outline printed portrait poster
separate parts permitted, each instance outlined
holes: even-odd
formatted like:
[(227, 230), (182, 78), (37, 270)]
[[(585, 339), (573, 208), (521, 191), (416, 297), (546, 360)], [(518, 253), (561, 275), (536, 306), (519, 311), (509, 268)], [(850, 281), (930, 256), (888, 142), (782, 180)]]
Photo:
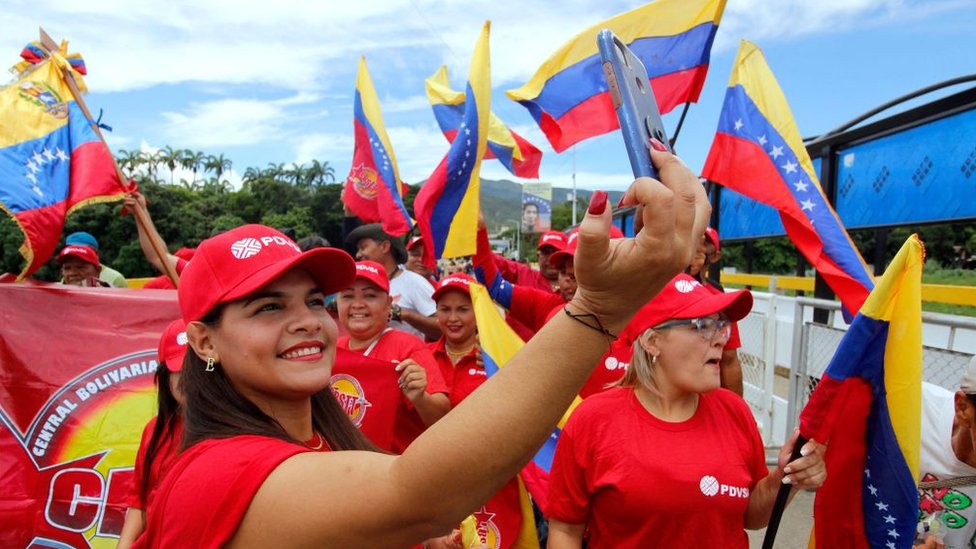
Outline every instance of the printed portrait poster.
[(153, 378), (157, 367), (157, 349), (160, 333), (179, 315), (175, 291), (79, 287), (42, 283), (0, 283), (0, 548), (115, 548), (124, 520), (126, 498), (133, 480), (133, 468), (142, 430), (157, 407)]
[(551, 230), (551, 208), (552, 188), (551, 183), (524, 183), (522, 197), (522, 214), (520, 226), (522, 234), (541, 233)]

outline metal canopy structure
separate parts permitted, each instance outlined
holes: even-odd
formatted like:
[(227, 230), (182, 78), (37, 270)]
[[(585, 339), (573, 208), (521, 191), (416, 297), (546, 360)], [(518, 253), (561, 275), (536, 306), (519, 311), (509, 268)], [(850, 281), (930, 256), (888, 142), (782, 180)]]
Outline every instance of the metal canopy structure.
[[(829, 133), (807, 142), (807, 149), (819, 174), (821, 184), (827, 197), (848, 229), (883, 228), (911, 225), (965, 221), (976, 218), (976, 86), (866, 125)], [(713, 220), (724, 240), (734, 241), (785, 235), (776, 210), (717, 185), (712, 197), (714, 216)], [(976, 78), (966, 77), (921, 90), (928, 91)], [(882, 107), (889, 107), (920, 94), (916, 92)], [(867, 114), (877, 114), (878, 108)]]

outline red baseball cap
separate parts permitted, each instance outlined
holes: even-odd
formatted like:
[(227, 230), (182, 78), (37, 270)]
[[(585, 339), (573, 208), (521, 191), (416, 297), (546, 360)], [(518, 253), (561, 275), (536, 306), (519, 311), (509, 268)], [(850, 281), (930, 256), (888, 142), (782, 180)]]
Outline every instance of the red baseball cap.
[(557, 251), (564, 249), (567, 244), (568, 236), (563, 232), (554, 230), (543, 233), (539, 240), (537, 247), (537, 250), (541, 250), (545, 246), (550, 246), (556, 248)]
[(673, 319), (691, 319), (709, 316), (721, 312), (731, 321), (741, 320), (751, 311), (753, 300), (752, 294), (747, 289), (726, 293), (714, 293), (688, 274), (681, 273), (674, 278), (649, 302), (639, 310), (620, 336), (629, 346), (645, 331)]
[(158, 350), (158, 356), (160, 360), (170, 372), (176, 373), (181, 371), (187, 350), (187, 337), (185, 329), (185, 324), (182, 319), (177, 319), (170, 323), (163, 333), (159, 341)]
[[(576, 250), (578, 238), (578, 228), (574, 228), (569, 234), (565, 248), (559, 250), (551, 255), (549, 259), (550, 265), (558, 269), (562, 267), (566, 260), (574, 256)], [(610, 239), (624, 238), (623, 232), (615, 225), (610, 225), (609, 234)]]
[(217, 305), (240, 299), (258, 290), (293, 268), (306, 270), (325, 294), (335, 293), (348, 285), (355, 276), (355, 262), (346, 252), (333, 248), (316, 248), (303, 253), (295, 242), (277, 230), (262, 225), (250, 224), (238, 227), (205, 240), (197, 248), (193, 258), (187, 265), (180, 278), (178, 298), (183, 320), (188, 323), (203, 318)]
[(460, 291), (466, 294), (470, 295), (470, 285), (477, 281), (468, 275), (461, 273), (457, 273), (443, 278), (439, 281), (435, 290), (432, 295), (432, 299), (436, 302), (446, 293), (453, 290)]
[(183, 247), (174, 252), (173, 251), (173, 255), (181, 259), (188, 261), (192, 259), (195, 253), (195, 248)]
[(355, 278), (361, 278), (375, 285), (387, 293), (390, 291), (389, 280), (385, 267), (377, 262), (367, 260), (354, 263), (356, 271)]
[(406, 248), (408, 251), (414, 248), (415, 246), (423, 244), (423, 240), (422, 236), (415, 236), (410, 238), (406, 246)]
[(711, 242), (714, 246), (716, 251), (720, 251), (720, 239), (717, 230), (711, 227), (707, 227), (704, 234), (707, 240)]
[(64, 259), (70, 256), (76, 257), (97, 267), (101, 267), (97, 251), (91, 247), (83, 245), (67, 245), (59, 253), (56, 262), (59, 266), (63, 263)]

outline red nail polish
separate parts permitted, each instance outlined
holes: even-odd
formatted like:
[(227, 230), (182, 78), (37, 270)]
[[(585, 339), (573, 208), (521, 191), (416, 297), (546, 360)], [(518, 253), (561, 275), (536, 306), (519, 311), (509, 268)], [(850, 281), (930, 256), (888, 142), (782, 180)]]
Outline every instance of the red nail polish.
[(595, 215), (600, 215), (605, 211), (608, 200), (608, 193), (605, 191), (593, 191), (588, 209), (588, 213)]
[(620, 199), (618, 202), (615, 207), (617, 209), (621, 208), (623, 206), (624, 198), (625, 194), (623, 197), (622, 195)]
[(651, 136), (650, 141), (651, 147), (658, 151), (667, 152), (667, 148), (662, 142), (655, 138)]

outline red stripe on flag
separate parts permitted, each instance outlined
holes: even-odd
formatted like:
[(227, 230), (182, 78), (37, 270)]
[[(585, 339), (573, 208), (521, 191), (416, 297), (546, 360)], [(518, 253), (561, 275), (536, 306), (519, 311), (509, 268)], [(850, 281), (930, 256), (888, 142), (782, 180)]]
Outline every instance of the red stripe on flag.
[[(840, 268), (834, 261), (824, 254), (822, 240), (789, 191), (784, 187), (785, 183), (765, 151), (756, 143), (719, 132), (716, 136), (702, 172), (711, 179), (722, 182), (727, 187), (743, 194), (754, 200), (770, 205), (778, 210), (783, 224), (790, 239), (827, 283), (850, 312), (857, 312), (871, 291)], [(749, 183), (748, 189), (744, 189), (734, 183), (742, 181)]]
[[(816, 546), (822, 548), (844, 547), (854, 549), (868, 549), (862, 498), (865, 465), (867, 417), (869, 413), (872, 398), (870, 385), (863, 378), (852, 377), (842, 382), (837, 382), (824, 375), (819, 384), (831, 383), (838, 386), (831, 389), (844, 399), (843, 403), (825, 398), (821, 402), (831, 402), (831, 411), (824, 410), (820, 413), (845, 416), (836, 425), (843, 424), (843, 428), (835, 429), (830, 438), (815, 438), (818, 442), (827, 443), (825, 459), (829, 481), (818, 489), (814, 504), (814, 515), (819, 518), (814, 523)], [(822, 390), (818, 384), (817, 393)]]
[(437, 256), (435, 242), (439, 237), (442, 249), (447, 234), (434, 235), (431, 217), (444, 190), (444, 186), (447, 180), (447, 157), (446, 153), (442, 160), (428, 179), (423, 185), (414, 200), (414, 209), (417, 224), (424, 242), (424, 249), (423, 262), (429, 269), (436, 270)]
[(100, 141), (90, 141), (75, 148), (71, 153), (69, 196), (66, 204), (69, 209), (78, 204), (97, 197), (119, 196), (124, 192), (116, 170), (113, 157), (105, 144)]
[(543, 152), (526, 139), (512, 130), (511, 134), (518, 146), (523, 160), (518, 160), (513, 158), (512, 162), (515, 175), (520, 177), (538, 179), (540, 166)]
[[(538, 124), (556, 152), (562, 152), (582, 140), (616, 130), (619, 126), (608, 91), (592, 96), (567, 112), (557, 120), (543, 112)], [(708, 69), (708, 65), (701, 65), (690, 69), (664, 75), (651, 79), (651, 83), (660, 113), (665, 114), (684, 102), (696, 102), (700, 94)]]
[(49, 206), (28, 210), (20, 213), (15, 217), (27, 237), (20, 250), (21, 255), (26, 259), (32, 254), (32, 261), (28, 264), (23, 272), (23, 276), (29, 276), (43, 266), (46, 261), (52, 257), (60, 239), (67, 210), (66, 202), (63, 201)]

